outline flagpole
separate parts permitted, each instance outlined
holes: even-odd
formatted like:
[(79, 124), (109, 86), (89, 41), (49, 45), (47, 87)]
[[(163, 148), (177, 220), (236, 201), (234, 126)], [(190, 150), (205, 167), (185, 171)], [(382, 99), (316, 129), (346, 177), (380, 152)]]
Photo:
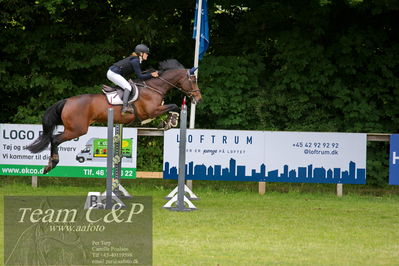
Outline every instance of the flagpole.
[[(196, 79), (198, 82), (198, 75), (199, 55), (200, 37), (201, 29), (202, 9), (202, 1), (204, 0), (198, 0), (197, 18), (195, 46), (194, 63), (194, 67), (197, 67), (197, 70), (195, 72)], [(189, 128), (191, 129), (195, 128), (195, 122), (196, 104), (192, 102), (191, 101), (190, 111), (190, 115)], [(186, 180), (186, 185), (191, 189), (193, 189), (193, 185), (192, 180)]]
[[(198, 67), (199, 63), (199, 53), (200, 39), (201, 29), (202, 9), (202, 1), (204, 0), (198, 0), (197, 18), (196, 33), (195, 51), (194, 58), (194, 67)], [(191, 101), (190, 114), (190, 119), (189, 128), (195, 128), (195, 120), (196, 104), (192, 102)], [(196, 79), (198, 80), (198, 69), (195, 72)]]

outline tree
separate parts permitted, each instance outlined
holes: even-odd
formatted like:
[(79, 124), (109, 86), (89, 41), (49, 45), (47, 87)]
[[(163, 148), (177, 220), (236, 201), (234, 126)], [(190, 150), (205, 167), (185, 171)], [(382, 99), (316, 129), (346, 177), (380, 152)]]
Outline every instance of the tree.
[[(196, 127), (205, 128), (315, 131), (362, 132), (397, 132), (399, 128), (399, 105), (397, 101), (399, 92), (399, 30), (397, 19), (399, 15), (399, 2), (392, 0), (308, 0), (304, 1), (286, 0), (257, 1), (253, 0), (208, 0), (211, 41), (207, 54), (200, 64), (199, 84), (203, 92), (204, 102), (198, 106)], [(145, 42), (153, 49), (147, 66), (157, 68), (157, 62), (174, 57), (189, 68), (193, 64), (194, 42), (191, 37), (194, 12), (194, 2), (185, 0), (127, 1), (112, 0), (95, 2), (84, 0), (52, 0), (31, 2), (24, 0), (0, 0), (1, 46), (0, 79), (3, 89), (2, 110), (9, 110), (0, 114), (1, 122), (38, 123), (43, 112), (52, 102), (77, 94), (99, 92), (102, 84), (106, 82), (105, 73), (110, 64), (130, 54), (137, 43)], [(382, 169), (385, 158), (370, 156), (371, 173), (377, 175)], [(167, 96), (167, 101), (180, 103), (181, 93), (176, 91)], [(371, 147), (376, 151), (382, 147)]]

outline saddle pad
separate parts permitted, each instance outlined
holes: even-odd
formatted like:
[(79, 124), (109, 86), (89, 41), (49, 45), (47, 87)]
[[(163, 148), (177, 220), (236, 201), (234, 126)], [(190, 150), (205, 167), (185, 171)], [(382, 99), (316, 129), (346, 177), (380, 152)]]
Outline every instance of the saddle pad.
[(116, 91), (110, 92), (105, 92), (103, 91), (106, 97), (109, 104), (112, 105), (122, 105), (123, 103), (122, 99), (121, 99)]
[[(123, 104), (123, 100), (117, 91), (108, 92), (103, 89), (104, 90), (102, 90), (106, 97), (109, 104), (114, 105), (121, 105)], [(139, 95), (139, 91), (136, 85), (132, 86), (132, 87), (135, 91), (135, 96), (128, 102), (131, 103), (137, 100)]]

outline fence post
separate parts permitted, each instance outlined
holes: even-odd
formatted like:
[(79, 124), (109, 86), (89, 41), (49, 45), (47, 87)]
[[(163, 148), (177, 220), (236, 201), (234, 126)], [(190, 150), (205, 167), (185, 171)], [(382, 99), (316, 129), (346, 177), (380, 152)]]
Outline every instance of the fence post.
[(259, 182), (258, 185), (258, 190), (260, 195), (264, 195), (266, 190), (266, 182)]
[(193, 180), (186, 180), (186, 184), (189, 189), (192, 190), (193, 188)]
[(37, 188), (38, 186), (38, 177), (36, 176), (32, 176), (32, 186), (33, 188)]
[(336, 194), (338, 197), (342, 197), (343, 193), (343, 185), (342, 183), (338, 183), (336, 187)]

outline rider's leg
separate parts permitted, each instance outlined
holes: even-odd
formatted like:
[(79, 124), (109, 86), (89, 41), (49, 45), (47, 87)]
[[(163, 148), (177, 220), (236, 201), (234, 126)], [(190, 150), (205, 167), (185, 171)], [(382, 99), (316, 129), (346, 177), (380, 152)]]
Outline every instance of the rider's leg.
[(129, 95), (132, 89), (132, 88), (128, 81), (122, 76), (110, 70), (108, 70), (107, 74), (107, 78), (115, 84), (124, 89), (123, 99), (123, 103), (122, 114), (125, 113), (133, 113), (133, 108), (129, 106), (128, 105), (128, 101)]
[(130, 93), (130, 90), (126, 89), (124, 90), (123, 99), (123, 104), (122, 111), (121, 109), (122, 114), (127, 113), (134, 113), (134, 111), (132, 107), (128, 105), (128, 101)]

